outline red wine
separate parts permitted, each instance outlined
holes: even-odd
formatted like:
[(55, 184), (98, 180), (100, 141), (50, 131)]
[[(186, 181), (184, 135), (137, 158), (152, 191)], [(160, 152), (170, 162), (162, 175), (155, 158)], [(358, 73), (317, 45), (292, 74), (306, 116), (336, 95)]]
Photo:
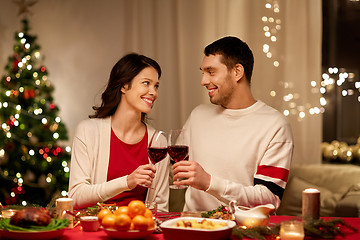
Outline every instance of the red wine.
[(166, 156), (167, 152), (167, 148), (163, 148), (149, 147), (148, 150), (148, 155), (152, 163), (155, 164), (160, 161), (164, 159)]
[(188, 154), (189, 147), (184, 145), (173, 145), (168, 147), (168, 152), (172, 159), (176, 162), (183, 160)]

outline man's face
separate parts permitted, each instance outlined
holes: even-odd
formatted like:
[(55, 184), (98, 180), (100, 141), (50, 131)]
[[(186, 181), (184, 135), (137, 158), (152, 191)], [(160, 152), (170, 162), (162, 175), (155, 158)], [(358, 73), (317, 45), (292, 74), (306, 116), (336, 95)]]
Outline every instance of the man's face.
[(201, 85), (207, 88), (210, 99), (210, 101), (214, 104), (220, 105), (226, 108), (229, 104), (233, 97), (234, 90), (236, 81), (231, 73), (221, 61), (223, 55), (214, 55), (204, 56), (200, 69), (203, 74), (201, 81)]

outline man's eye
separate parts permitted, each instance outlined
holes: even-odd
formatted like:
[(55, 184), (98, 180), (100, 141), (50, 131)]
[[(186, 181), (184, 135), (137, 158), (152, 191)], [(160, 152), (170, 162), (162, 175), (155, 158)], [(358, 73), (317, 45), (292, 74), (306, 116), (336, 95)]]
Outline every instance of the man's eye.
[(214, 75), (214, 71), (209, 71), (210, 76), (211, 75)]

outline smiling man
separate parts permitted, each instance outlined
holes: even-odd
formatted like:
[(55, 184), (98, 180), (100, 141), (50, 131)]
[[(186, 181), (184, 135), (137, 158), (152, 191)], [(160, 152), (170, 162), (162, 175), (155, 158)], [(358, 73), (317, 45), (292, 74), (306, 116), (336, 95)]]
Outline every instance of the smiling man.
[(286, 118), (276, 110), (253, 97), (250, 86), (254, 62), (253, 54), (247, 44), (235, 37), (224, 37), (207, 46), (204, 51), (204, 57), (200, 69), (203, 74), (200, 84), (206, 88), (212, 104), (204, 104), (197, 107), (193, 110), (184, 127), (187, 131), (187, 139), (190, 151), (189, 156), (190, 161), (182, 161), (173, 165), (174, 180), (183, 179), (174, 184), (190, 185), (186, 192), (184, 210), (197, 211), (210, 211), (221, 205), (227, 205), (232, 200), (236, 200), (238, 205), (249, 207), (271, 203), (277, 208), (280, 203), (287, 181), (294, 145), (290, 126)]

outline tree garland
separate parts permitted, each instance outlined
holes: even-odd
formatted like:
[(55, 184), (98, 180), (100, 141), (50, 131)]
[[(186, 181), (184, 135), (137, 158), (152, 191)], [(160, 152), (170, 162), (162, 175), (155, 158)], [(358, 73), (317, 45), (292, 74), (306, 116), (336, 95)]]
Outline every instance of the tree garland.
[[(341, 227), (345, 227), (357, 234), (358, 230), (346, 222), (341, 219), (337, 218), (325, 221), (323, 219), (308, 221), (307, 220), (304, 226), (305, 237), (313, 238), (334, 239), (337, 235), (344, 236), (346, 235), (341, 229)], [(272, 239), (276, 239), (279, 235), (280, 228), (280, 224), (270, 224), (272, 225), (264, 226), (248, 227), (238, 226), (233, 229), (233, 235), (242, 240), (245, 237), (253, 239), (268, 240)]]

